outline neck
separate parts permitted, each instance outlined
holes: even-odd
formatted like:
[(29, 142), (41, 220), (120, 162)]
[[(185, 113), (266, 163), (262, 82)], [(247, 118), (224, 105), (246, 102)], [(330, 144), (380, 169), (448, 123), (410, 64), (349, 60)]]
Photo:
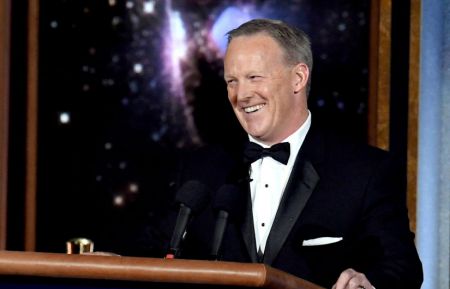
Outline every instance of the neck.
[(273, 145), (284, 141), (290, 136), (300, 129), (305, 123), (310, 115), (309, 110), (305, 110), (307, 111), (299, 114), (300, 116), (297, 121), (297, 125), (293, 126), (291, 129), (284, 132), (277, 137), (271, 140), (268, 140), (256, 137), (249, 135), (250, 140), (260, 144), (260, 145), (264, 145), (269, 147)]

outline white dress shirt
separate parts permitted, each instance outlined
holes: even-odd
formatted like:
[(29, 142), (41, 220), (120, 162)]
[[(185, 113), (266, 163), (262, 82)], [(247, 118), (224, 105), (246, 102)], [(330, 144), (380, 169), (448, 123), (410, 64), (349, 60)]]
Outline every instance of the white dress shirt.
[[(298, 130), (281, 142), (289, 142), (290, 146), (290, 156), (287, 164), (285, 165), (269, 157), (265, 157), (256, 161), (251, 164), (250, 178), (253, 180), (250, 183), (253, 217), (257, 250), (264, 252), (267, 240), (269, 234), (284, 191), (295, 161), (301, 146), (311, 125), (311, 114), (308, 110), (308, 118)], [(249, 135), (250, 141), (254, 142), (266, 148), (270, 147), (258, 141)]]

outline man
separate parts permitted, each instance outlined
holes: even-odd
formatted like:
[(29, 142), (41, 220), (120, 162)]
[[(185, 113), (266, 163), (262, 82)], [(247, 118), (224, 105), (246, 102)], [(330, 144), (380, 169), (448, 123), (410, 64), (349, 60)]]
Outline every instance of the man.
[[(215, 190), (227, 181), (239, 186), (244, 196), (242, 214), (231, 219), (224, 236), (221, 254), (223, 261), (261, 262), (329, 288), (343, 289), (366, 288), (421, 288), (422, 271), (409, 227), (401, 176), (386, 152), (342, 139), (315, 127), (313, 117), (307, 108), (307, 99), (311, 78), (312, 56), (309, 39), (303, 32), (278, 21), (259, 19), (245, 23), (229, 33), (229, 42), (224, 62), (224, 76), (227, 86), (229, 100), (236, 116), (251, 141), (244, 152), (244, 157), (217, 148), (206, 148), (193, 155), (186, 162), (178, 180), (180, 184), (190, 179), (199, 179)], [(211, 209), (207, 209), (190, 223), (183, 247), (183, 258), (207, 258), (215, 218)], [(255, 157), (260, 147), (273, 148)]]

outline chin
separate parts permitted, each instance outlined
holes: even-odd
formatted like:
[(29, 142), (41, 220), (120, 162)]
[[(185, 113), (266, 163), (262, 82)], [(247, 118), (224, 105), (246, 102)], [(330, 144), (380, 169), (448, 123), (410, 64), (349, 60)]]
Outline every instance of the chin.
[(254, 138), (259, 141), (264, 142), (264, 141), (263, 137), (259, 134), (249, 133), (249, 135), (250, 135)]

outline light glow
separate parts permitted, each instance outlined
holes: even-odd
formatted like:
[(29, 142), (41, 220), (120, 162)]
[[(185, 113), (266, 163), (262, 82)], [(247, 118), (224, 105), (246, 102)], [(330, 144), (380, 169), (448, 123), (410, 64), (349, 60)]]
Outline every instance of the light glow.
[(59, 116), (59, 120), (61, 124), (66, 124), (70, 123), (70, 113), (66, 112), (61, 112)]
[(149, 14), (153, 14), (155, 10), (155, 1), (144, 1), (143, 5), (143, 9), (144, 13)]

